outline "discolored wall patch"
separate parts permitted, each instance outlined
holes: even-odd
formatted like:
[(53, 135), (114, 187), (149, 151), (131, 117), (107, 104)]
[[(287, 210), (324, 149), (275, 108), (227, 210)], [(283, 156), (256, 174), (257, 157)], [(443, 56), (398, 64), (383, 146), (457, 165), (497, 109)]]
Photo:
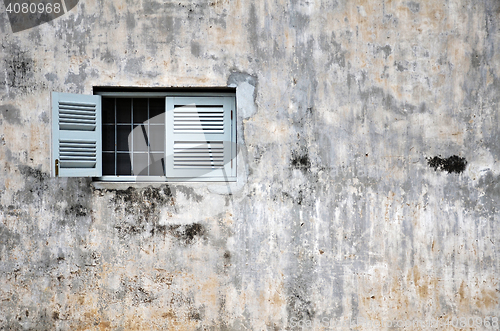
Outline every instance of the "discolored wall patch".
[(466, 168), (467, 162), (464, 157), (460, 157), (456, 155), (454, 155), (447, 158), (443, 158), (439, 156), (432, 157), (427, 159), (428, 165), (433, 168), (437, 171), (438, 170), (442, 171), (446, 171), (449, 173), (462, 173)]

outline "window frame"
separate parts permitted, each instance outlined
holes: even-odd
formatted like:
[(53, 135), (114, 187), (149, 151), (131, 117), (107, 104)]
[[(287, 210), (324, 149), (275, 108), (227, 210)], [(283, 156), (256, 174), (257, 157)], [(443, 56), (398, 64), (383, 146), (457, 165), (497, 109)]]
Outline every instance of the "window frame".
[[(100, 89), (94, 90), (94, 95), (98, 95), (102, 98), (163, 98), (174, 97), (229, 97), (233, 98), (233, 112), (230, 126), (231, 130), (230, 134), (231, 140), (231, 151), (232, 173), (224, 177), (197, 177), (147, 176), (117, 175), (109, 175), (97, 177), (93, 177), (93, 181), (104, 182), (124, 182), (133, 183), (162, 182), (237, 182), (237, 151), (236, 147), (237, 131), (237, 108), (236, 91), (232, 92), (200, 91), (196, 90), (192, 91), (146, 91), (150, 88), (140, 88), (137, 90), (127, 91), (127, 88), (119, 89), (114, 87), (112, 91), (101, 91)], [(167, 132), (165, 132), (165, 151), (167, 148)], [(165, 122), (165, 131), (167, 131), (167, 123)], [(167, 102), (165, 102), (165, 109), (167, 106)], [(165, 112), (165, 121), (167, 116)]]

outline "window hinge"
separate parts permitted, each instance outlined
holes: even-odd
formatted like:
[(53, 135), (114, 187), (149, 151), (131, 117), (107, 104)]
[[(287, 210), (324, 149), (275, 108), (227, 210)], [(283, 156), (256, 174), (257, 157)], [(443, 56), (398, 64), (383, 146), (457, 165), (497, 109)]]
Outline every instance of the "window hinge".
[(233, 110), (231, 110), (231, 121), (233, 118)]
[(233, 159), (231, 159), (231, 169), (233, 166)]
[(55, 176), (58, 177), (59, 173), (59, 161), (57, 158), (55, 161)]

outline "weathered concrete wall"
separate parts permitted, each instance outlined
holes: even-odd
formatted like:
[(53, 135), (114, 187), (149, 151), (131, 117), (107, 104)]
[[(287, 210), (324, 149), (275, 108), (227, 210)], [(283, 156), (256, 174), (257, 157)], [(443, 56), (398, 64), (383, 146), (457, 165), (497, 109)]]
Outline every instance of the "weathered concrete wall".
[[(205, 329), (252, 330), (296, 329), (300, 322), (309, 329), (346, 329), (331, 321), (361, 318), (376, 320), (420, 320), (499, 316), (500, 234), (500, 117), (500, 4), (497, 0), (377, 1), (245, 1), (239, 0), (117, 1), (82, 0), (69, 14), (35, 28), (12, 35), (5, 11), (0, 16), (1, 43), (0, 64), (0, 329), (63, 330)], [(150, 186), (98, 187), (88, 179), (50, 178), (50, 92), (55, 91), (91, 94), (94, 86), (222, 86), (239, 85), (239, 100), (248, 106), (239, 113), (239, 182), (229, 195), (225, 185), (186, 183)], [(467, 167), (445, 164), (452, 155)]]

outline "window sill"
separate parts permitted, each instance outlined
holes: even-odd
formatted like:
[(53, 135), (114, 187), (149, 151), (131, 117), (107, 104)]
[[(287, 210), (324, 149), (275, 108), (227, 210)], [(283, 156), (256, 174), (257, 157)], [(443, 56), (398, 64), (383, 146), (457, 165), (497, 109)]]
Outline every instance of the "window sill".
[(225, 186), (229, 184), (237, 183), (237, 178), (229, 178), (226, 180), (222, 180), (218, 178), (168, 178), (164, 177), (144, 178), (140, 180), (133, 176), (124, 176), (120, 177), (108, 176), (100, 177), (93, 178), (92, 186), (96, 189), (120, 190), (124, 190), (130, 187), (136, 188), (157, 187), (167, 184), (177, 184), (182, 183), (197, 184), (206, 184), (210, 183), (211, 186)]

